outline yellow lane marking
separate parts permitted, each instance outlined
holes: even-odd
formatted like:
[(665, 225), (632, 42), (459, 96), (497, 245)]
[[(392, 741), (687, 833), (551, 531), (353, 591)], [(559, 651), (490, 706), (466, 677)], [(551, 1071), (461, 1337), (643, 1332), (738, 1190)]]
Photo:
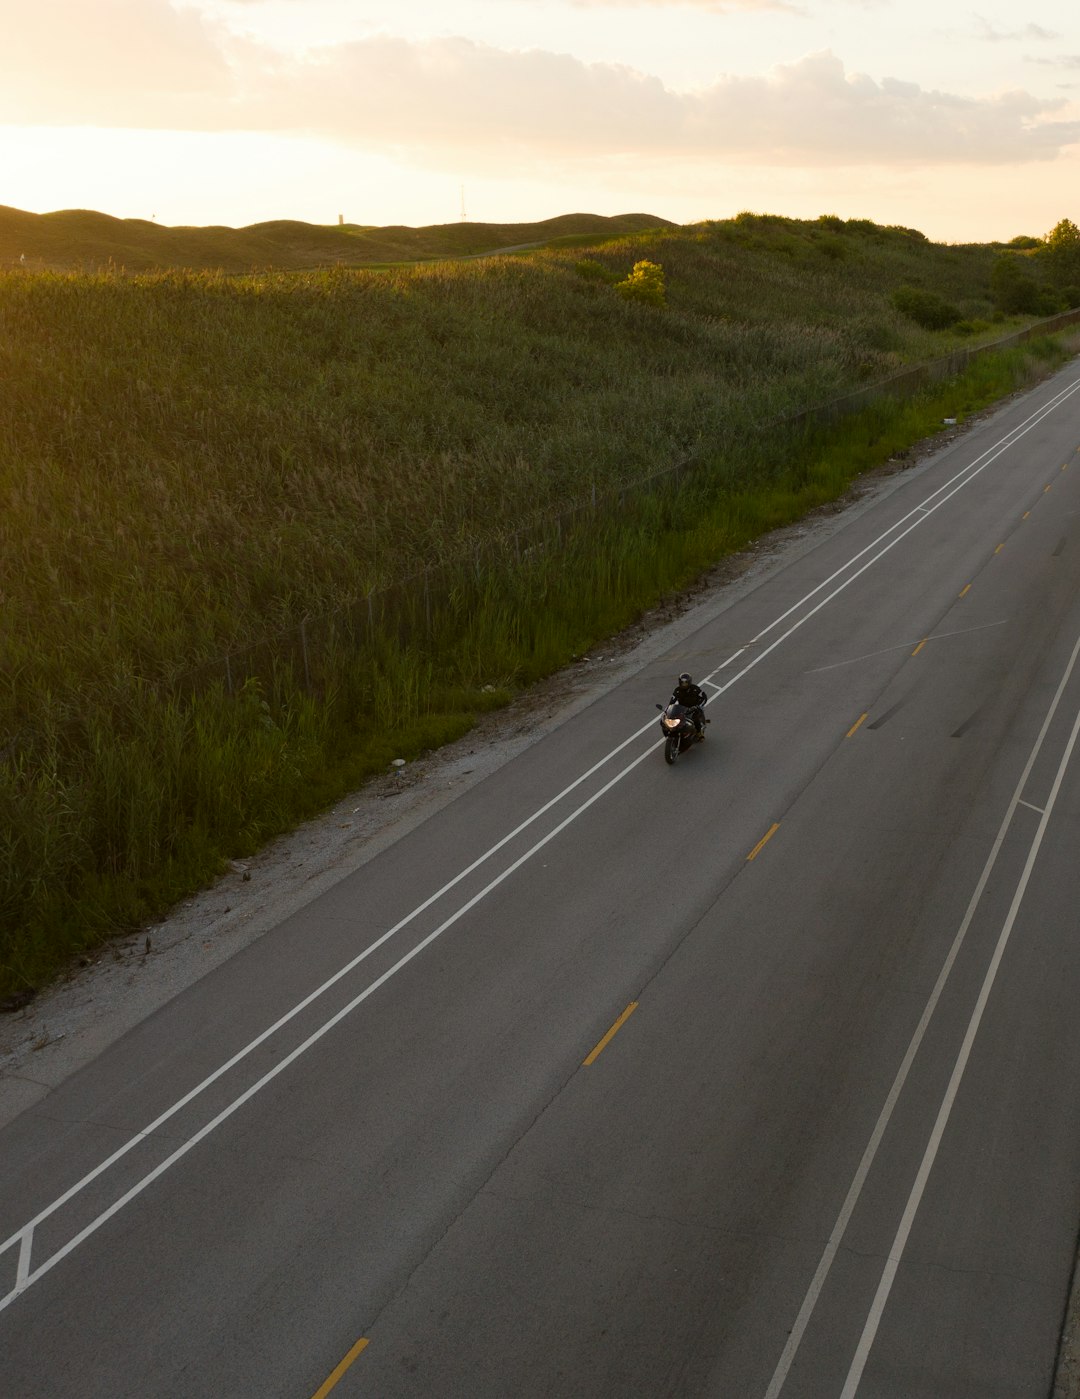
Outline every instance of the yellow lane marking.
[(592, 1065), (629, 1017), (637, 1008), (639, 1003), (632, 1001), (586, 1058), (583, 1062), (583, 1067)]
[(969, 583), (963, 589), (959, 595), (960, 598), (963, 598), (970, 590), (973, 584)]
[(928, 638), (923, 638), (912, 653), (912, 656), (917, 656), (927, 643)]
[(1052, 488), (1052, 484), (1048, 484), (1048, 485), (1044, 487), (1044, 493), (1049, 492)]
[(746, 858), (748, 862), (753, 861), (776, 832), (779, 828), (780, 823), (774, 823), (769, 830), (749, 854)]
[(1023, 517), (1021, 518), (1025, 519), (1029, 518), (1031, 513), (1030, 511), (1025, 511)]
[(316, 1392), (312, 1399), (324, 1399), (337, 1384), (362, 1351), (368, 1346), (369, 1342), (368, 1338), (361, 1338), (352, 1348)]
[(868, 713), (863, 713), (856, 722), (849, 730), (846, 735), (846, 738), (851, 738), (857, 731), (863, 723), (868, 718)]
[(998, 554), (1004, 549), (1005, 545), (1004, 543), (1000, 543), (995, 550), (995, 554)]

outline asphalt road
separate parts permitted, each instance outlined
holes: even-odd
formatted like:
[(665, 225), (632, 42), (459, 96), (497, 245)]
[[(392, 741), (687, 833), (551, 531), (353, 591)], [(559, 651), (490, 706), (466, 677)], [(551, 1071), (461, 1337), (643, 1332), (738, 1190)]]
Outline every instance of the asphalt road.
[[(1080, 758), (1080, 366), (1076, 362), (790, 555), (669, 655), (656, 659), (162, 1009), (0, 1132), (0, 1387), (5, 1399), (374, 1396), (717, 1396), (723, 1399), (992, 1399), (1048, 1395), (1080, 1223)], [(683, 668), (710, 682), (711, 736), (670, 770), (662, 761), (654, 707)]]

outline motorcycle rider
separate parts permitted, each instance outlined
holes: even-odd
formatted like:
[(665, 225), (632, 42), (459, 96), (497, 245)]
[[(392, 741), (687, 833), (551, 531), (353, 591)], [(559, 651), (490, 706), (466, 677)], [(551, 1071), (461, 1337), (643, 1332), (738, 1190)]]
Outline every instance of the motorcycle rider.
[(699, 739), (703, 739), (705, 735), (705, 723), (702, 711), (707, 701), (707, 695), (699, 686), (694, 683), (690, 674), (685, 672), (679, 675), (676, 687), (672, 695), (670, 703), (679, 703), (688, 710), (689, 716), (697, 731)]

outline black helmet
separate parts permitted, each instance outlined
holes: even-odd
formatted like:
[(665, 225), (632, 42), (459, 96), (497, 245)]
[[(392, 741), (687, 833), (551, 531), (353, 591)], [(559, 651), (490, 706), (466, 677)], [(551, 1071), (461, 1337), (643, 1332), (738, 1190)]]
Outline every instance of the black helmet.
[(678, 679), (678, 683), (681, 688), (688, 687), (693, 684), (691, 674), (684, 672), (679, 675)]

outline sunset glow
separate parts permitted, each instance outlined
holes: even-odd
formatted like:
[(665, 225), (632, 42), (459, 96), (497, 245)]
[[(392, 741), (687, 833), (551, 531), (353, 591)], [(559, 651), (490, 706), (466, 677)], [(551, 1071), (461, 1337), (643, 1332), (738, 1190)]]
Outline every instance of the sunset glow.
[(399, 0), (391, 10), (346, 0), (42, 0), (8, 15), (0, 58), (0, 203), (38, 212), (79, 206), (171, 224), (244, 224), (277, 218), (372, 224), (453, 222), (530, 220), (578, 210), (609, 214), (639, 209), (684, 222), (755, 209), (807, 217), (829, 212), (915, 226), (939, 240), (987, 240), (1045, 231), (1073, 208), (1080, 181), (1080, 39), (1072, 5), (1053, 0), (1018, 11), (995, 0), (975, 12), (916, 0), (773, 0), (462, 0)]

